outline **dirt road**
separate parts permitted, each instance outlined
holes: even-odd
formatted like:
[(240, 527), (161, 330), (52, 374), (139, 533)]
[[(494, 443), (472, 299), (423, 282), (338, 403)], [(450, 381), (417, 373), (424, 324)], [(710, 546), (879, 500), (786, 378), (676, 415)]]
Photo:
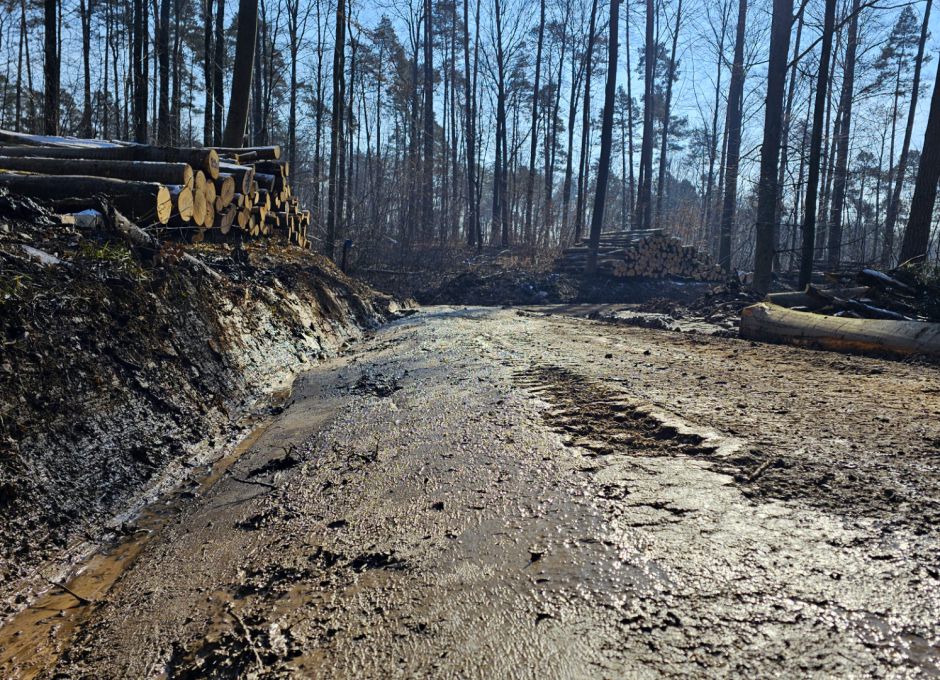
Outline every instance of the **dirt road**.
[(446, 677), (883, 676), (940, 675), (940, 371), (932, 368), (747, 343), (737, 340), (616, 326), (528, 311), (432, 308), (385, 328), (341, 358), (302, 376), (287, 407), (210, 483), (196, 481), (161, 514), (130, 541), (135, 555), (99, 594), (88, 597), (91, 579), (71, 581), (73, 591), (96, 601), (84, 605), (60, 590), (48, 612), (72, 623), (69, 636), (8, 626), (0, 638), (21, 641), (17, 658), (4, 657), (1, 674), (49, 677)]

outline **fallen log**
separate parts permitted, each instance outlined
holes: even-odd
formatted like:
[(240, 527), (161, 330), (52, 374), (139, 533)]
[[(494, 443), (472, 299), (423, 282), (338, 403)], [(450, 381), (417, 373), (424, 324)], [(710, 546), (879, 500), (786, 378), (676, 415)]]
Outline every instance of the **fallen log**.
[(233, 177), (236, 184), (236, 193), (248, 194), (251, 193), (251, 187), (253, 180), (255, 171), (252, 166), (243, 166), (236, 164), (222, 162), (220, 168), (222, 172), (229, 174)]
[(197, 170), (202, 170), (213, 179), (219, 178), (220, 164), (218, 153), (211, 149), (158, 147), (145, 145), (129, 145), (125, 146), (94, 146), (82, 147), (60, 146), (0, 146), (0, 155), (10, 158), (19, 157), (38, 157), (68, 159), (156, 162), (161, 163), (187, 163)]
[(169, 190), (163, 184), (83, 176), (26, 175), (0, 172), (0, 185), (15, 193), (39, 199), (56, 200), (72, 199), (99, 194), (105, 195), (120, 211), (131, 216), (136, 221), (166, 224), (173, 212), (173, 201)]
[(229, 174), (222, 173), (215, 182), (216, 189), (218, 198), (221, 200), (221, 208), (228, 207), (232, 203), (235, 193), (236, 186), (234, 178)]
[(67, 147), (109, 147), (122, 146), (127, 143), (106, 140), (81, 138), (66, 136), (36, 135), (0, 129), (0, 144)]
[(225, 147), (214, 147), (214, 149), (219, 155), (229, 157), (236, 157), (246, 156), (249, 154), (253, 154), (252, 160), (279, 160), (281, 153), (280, 146), (274, 145), (272, 146), (237, 148)]
[[(791, 291), (767, 294), (767, 301), (780, 306), (790, 308), (801, 307), (811, 310), (823, 309), (829, 304), (829, 300), (817, 294), (821, 289), (808, 285), (806, 291)], [(869, 287), (855, 287), (857, 288), (828, 289), (822, 292), (844, 299), (851, 299), (864, 296), (869, 292)]]
[(917, 292), (912, 287), (880, 271), (869, 269), (863, 269), (857, 276), (860, 283), (875, 287), (884, 287), (891, 288), (906, 294), (913, 295)]
[(0, 146), (0, 169), (10, 171), (54, 175), (79, 175), (138, 181), (155, 182), (170, 185), (192, 186), (194, 173), (192, 167), (186, 163), (166, 163), (141, 161), (101, 160), (82, 158), (57, 158), (24, 156), (20, 157), (12, 157), (2, 156), (4, 149)]
[(175, 209), (175, 213), (183, 222), (188, 222), (193, 218), (194, 204), (194, 199), (192, 190), (186, 186), (176, 186), (170, 185), (168, 189), (171, 195)]
[(796, 311), (768, 303), (759, 303), (741, 310), (740, 335), (744, 338), (849, 353), (872, 354), (888, 354), (896, 356), (922, 355), (933, 358), (940, 358), (940, 324), (914, 321), (901, 321), (836, 317)]

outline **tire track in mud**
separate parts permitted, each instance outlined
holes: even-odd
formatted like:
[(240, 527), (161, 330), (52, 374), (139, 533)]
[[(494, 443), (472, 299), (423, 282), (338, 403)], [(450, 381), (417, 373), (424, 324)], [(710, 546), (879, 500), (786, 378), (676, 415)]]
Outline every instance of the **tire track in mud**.
[[(614, 525), (625, 528), (651, 560), (651, 567), (664, 575), (665, 590), (655, 596), (638, 599), (631, 605), (635, 611), (620, 620), (627, 637), (661, 632), (659, 652), (674, 646), (695, 657), (716, 658), (726, 655), (729, 648), (749, 649), (754, 639), (763, 638), (763, 628), (794, 628), (787, 645), (790, 653), (816, 657), (820, 665), (800, 668), (825, 673), (842, 673), (849, 646), (859, 645), (867, 651), (855, 661), (864, 664), (896, 664), (930, 675), (940, 674), (936, 641), (925, 631), (923, 613), (908, 620), (890, 611), (852, 607), (843, 600), (857, 583), (847, 584), (848, 592), (816, 580), (819, 564), (828, 561), (834, 583), (843, 579), (841, 569), (876, 572), (881, 580), (895, 576), (892, 567), (865, 560), (868, 542), (858, 535), (839, 537), (837, 525), (828, 526), (826, 547), (843, 549), (842, 561), (817, 554), (811, 544), (793, 541), (802, 528), (789, 532), (783, 519), (801, 511), (776, 509), (772, 487), (760, 489), (761, 476), (779, 460), (755, 450), (741, 450), (744, 442), (728, 439), (688, 424), (605, 383), (558, 365), (540, 364), (520, 369), (516, 363), (512, 375), (516, 385), (547, 405), (540, 411), (545, 424), (559, 435), (563, 444), (591, 461), (577, 470), (592, 474), (594, 492)], [(757, 540), (793, 557), (805, 552), (805, 561), (781, 570), (775, 561), (768, 564), (750, 557), (755, 525), (759, 534), (774, 527)], [(748, 564), (724, 593), (700, 590), (722, 563), (734, 572), (733, 564)], [(681, 457), (697, 461), (712, 473), (731, 476), (732, 483), (722, 491), (716, 478), (683, 477)], [(672, 532), (683, 535), (682, 543), (690, 553), (688, 561), (673, 562), (674, 552), (668, 550), (656, 557)], [(695, 498), (710, 495), (723, 509), (718, 513)], [(741, 535), (723, 547), (723, 535), (728, 529)], [(739, 492), (746, 506), (727, 506)], [(827, 645), (842, 649), (830, 660)], [(816, 564), (809, 572), (794, 576), (809, 563)], [(699, 489), (687, 485), (692, 480), (704, 483)], [(816, 628), (796, 633), (807, 622)]]
[(542, 413), (546, 423), (561, 435), (565, 445), (586, 449), (590, 458), (621, 452), (636, 452), (645, 456), (682, 454), (693, 456), (706, 456), (718, 450), (718, 443), (709, 442), (707, 437), (691, 431), (681, 431), (677, 425), (665, 422), (638, 403), (600, 383), (579, 375), (568, 369), (555, 366), (537, 366), (532, 370), (515, 372), (514, 377), (517, 385), (554, 406)]

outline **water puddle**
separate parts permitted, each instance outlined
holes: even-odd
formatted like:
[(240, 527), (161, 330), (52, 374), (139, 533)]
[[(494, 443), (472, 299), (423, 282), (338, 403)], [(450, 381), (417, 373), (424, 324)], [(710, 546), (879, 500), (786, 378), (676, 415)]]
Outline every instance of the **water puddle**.
[(270, 420), (259, 425), (228, 454), (206, 467), (204, 476), (196, 480), (196, 486), (173, 491), (143, 510), (135, 520), (133, 533), (95, 553), (75, 567), (67, 581), (53, 584), (29, 606), (11, 618), (0, 630), (0, 677), (29, 680), (52, 666), (67, 647), (71, 638), (118, 579), (134, 562), (148, 544), (159, 535), (164, 526), (197, 496), (203, 495), (219, 481), (228, 469), (252, 447), (270, 425)]

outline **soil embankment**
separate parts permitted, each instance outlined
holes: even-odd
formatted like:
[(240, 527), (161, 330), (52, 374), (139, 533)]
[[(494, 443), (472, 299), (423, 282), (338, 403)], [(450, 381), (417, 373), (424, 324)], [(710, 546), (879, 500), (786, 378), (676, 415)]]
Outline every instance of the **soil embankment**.
[[(346, 277), (325, 259), (307, 251), (270, 244), (248, 247), (248, 261), (236, 265), (226, 246), (164, 246), (157, 252), (140, 252), (115, 232), (88, 233), (59, 224), (39, 207), (0, 195), (0, 513), (0, 595), (8, 597), (30, 585), (55, 576), (54, 570), (36, 568), (51, 562), (64, 565), (111, 532), (121, 532), (120, 517), (175, 482), (188, 467), (214, 459), (229, 444), (244, 436), (252, 417), (270, 408), (289, 387), (297, 372), (337, 352), (367, 329), (395, 315), (394, 301)], [(18, 604), (7, 600), (8, 611)]]

